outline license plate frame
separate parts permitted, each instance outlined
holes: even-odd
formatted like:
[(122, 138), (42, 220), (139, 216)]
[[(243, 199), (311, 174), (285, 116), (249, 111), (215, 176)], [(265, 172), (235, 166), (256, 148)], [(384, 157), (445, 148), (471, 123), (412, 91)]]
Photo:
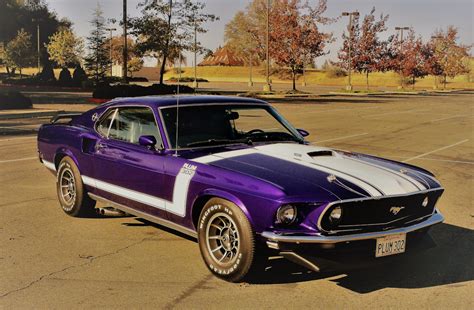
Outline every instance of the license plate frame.
[(379, 238), (376, 239), (375, 256), (377, 258), (400, 254), (405, 253), (406, 249), (406, 234), (402, 233), (403, 234), (399, 234), (391, 235)]

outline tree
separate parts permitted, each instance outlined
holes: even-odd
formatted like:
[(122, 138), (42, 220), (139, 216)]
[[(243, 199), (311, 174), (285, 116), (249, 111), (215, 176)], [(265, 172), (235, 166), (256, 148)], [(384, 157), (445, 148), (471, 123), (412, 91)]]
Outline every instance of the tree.
[(135, 58), (131, 58), (127, 63), (127, 70), (129, 73), (131, 78), (132, 76), (133, 78), (133, 73), (138, 71), (142, 68), (144, 63), (142, 59), (137, 57), (133, 57)]
[(99, 4), (94, 12), (93, 17), (90, 23), (93, 27), (89, 37), (87, 37), (89, 53), (85, 59), (85, 66), (92, 76), (96, 84), (105, 80), (108, 69), (110, 65), (109, 52), (109, 46), (107, 45), (105, 24), (105, 20)]
[[(165, 70), (168, 59), (172, 51), (192, 51), (194, 47), (193, 33), (204, 33), (208, 31), (202, 26), (203, 24), (217, 20), (216, 15), (203, 13), (205, 6), (202, 2), (190, 0), (143, 0), (139, 5), (142, 9), (142, 16), (131, 20), (131, 32), (138, 38), (137, 49), (142, 56), (148, 56), (161, 58), (160, 77), (160, 84), (163, 84)], [(197, 49), (201, 51), (202, 47), (198, 41)]]
[(319, 32), (318, 23), (323, 23), (324, 18), (322, 16), (326, 9), (326, 0), (320, 0), (315, 10), (306, 3), (302, 4), (300, 0), (280, 0), (274, 2), (271, 10), (270, 19), (271, 28), (270, 37), (270, 53), (277, 65), (288, 67), (292, 75), (292, 89), (296, 91), (296, 80), (297, 74), (302, 70), (304, 65), (314, 60), (315, 58), (325, 54), (324, 49), (327, 43), (332, 41), (332, 34)]
[[(379, 34), (387, 30), (386, 25), (389, 16), (381, 14), (378, 21), (375, 16), (375, 7), (373, 7), (369, 14), (365, 15), (361, 26), (359, 23), (359, 17), (355, 16), (353, 20), (353, 28), (346, 31), (351, 32), (351, 68), (360, 73), (365, 73), (366, 77), (366, 86), (369, 90), (369, 73), (376, 71), (384, 71), (390, 68), (386, 58), (389, 53), (387, 49), (391, 45), (379, 38)], [(338, 65), (348, 70), (349, 56), (349, 35), (343, 32), (343, 45), (338, 55), (340, 61)], [(393, 36), (388, 39), (393, 41)]]
[(422, 41), (421, 37), (415, 38), (415, 32), (411, 29), (407, 37), (404, 41), (402, 45), (402, 51), (403, 57), (399, 60), (401, 61), (400, 66), (402, 77), (409, 77), (412, 79), (412, 83), (413, 89), (415, 86), (416, 78), (421, 78), (428, 75), (427, 67), (426, 62), (429, 55), (425, 49), (425, 46)]
[(431, 73), (443, 76), (444, 89), (446, 87), (447, 77), (454, 78), (455, 76), (469, 72), (469, 66), (466, 60), (469, 55), (470, 46), (457, 43), (458, 37), (457, 35), (458, 29), (450, 25), (445, 32), (441, 30), (436, 31), (430, 44), (432, 48), (434, 58), (439, 66), (438, 68), (434, 67), (440, 70)]
[(45, 45), (48, 41), (48, 38), (61, 28), (69, 28), (72, 24), (66, 19), (60, 19), (54, 12), (50, 10), (46, 2), (42, 1), (29, 1), (27, 5), (18, 5), (17, 0), (0, 0), (0, 43), (4, 43), (5, 46), (10, 41), (17, 35), (17, 32), (23, 29), (28, 33), (32, 34), (32, 39), (36, 49), (37, 35), (37, 28), (39, 25), (40, 31), (40, 53), (41, 63), (44, 65), (49, 62)]
[(77, 38), (71, 30), (67, 29), (62, 29), (50, 37), (50, 42), (46, 46), (49, 55), (49, 59), (55, 62), (62, 68), (66, 68), (68, 65), (77, 64), (80, 62), (81, 56), (83, 52), (83, 41), (79, 38)]
[(250, 63), (250, 58), (254, 61), (259, 62), (264, 59), (264, 47), (263, 42), (260, 41), (260, 37), (255, 30), (256, 25), (256, 21), (251, 19), (251, 16), (255, 16), (257, 14), (248, 14), (240, 10), (225, 27), (225, 38), (226, 46), (230, 49), (237, 55), (246, 59), (248, 58)]
[(34, 57), (34, 51), (31, 44), (31, 35), (22, 29), (17, 33), (17, 36), (10, 41), (6, 46), (4, 50), (4, 61), (7, 67), (14, 68), (18, 68), (20, 73), (20, 78), (22, 78), (22, 69), (32, 64)]

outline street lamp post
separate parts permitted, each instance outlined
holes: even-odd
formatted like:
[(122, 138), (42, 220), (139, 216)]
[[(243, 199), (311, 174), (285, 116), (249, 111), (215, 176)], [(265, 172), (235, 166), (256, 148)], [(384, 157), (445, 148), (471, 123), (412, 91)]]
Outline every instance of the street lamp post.
[(353, 16), (359, 16), (359, 12), (355, 11), (357, 12), (344, 12), (343, 11), (342, 16), (349, 16), (349, 27), (348, 25), (349, 31), (349, 36), (348, 57), (348, 85), (346, 86), (346, 90), (352, 91), (353, 89), (351, 76), (352, 72), (352, 44), (353, 20)]
[(39, 74), (41, 70), (40, 55), (40, 26), (38, 22), (37, 27), (37, 62), (38, 74)]
[[(434, 40), (439, 40), (444, 39), (444, 37), (440, 35), (435, 35), (437, 36), (431, 36), (431, 39)], [(437, 75), (436, 77), (435, 75), (435, 84), (434, 88), (437, 89), (438, 87)], [(446, 87), (446, 78), (444, 78), (443, 89), (447, 88)], [(443, 53), (446, 54), (445, 49), (444, 47), (443, 49)], [(446, 57), (446, 55), (443, 55), (443, 57)]]
[(269, 50), (269, 46), (270, 16), (270, 10), (271, 0), (267, 0), (267, 4), (266, 25), (266, 84), (263, 89), (264, 91), (269, 92), (271, 91), (270, 76), (270, 63)]
[(411, 28), (407, 27), (395, 27), (395, 31), (399, 31), (400, 39), (400, 69), (399, 67), (400, 73), (399, 71), (400, 77), (400, 84), (399, 88), (403, 89), (404, 85), (403, 80), (402, 66), (403, 48), (403, 32), (404, 30), (408, 30)]
[(193, 88), (198, 88), (197, 73), (197, 22), (195, 16), (194, 19), (194, 79)]
[(112, 78), (113, 74), (113, 61), (112, 56), (113, 44), (112, 40), (113, 36), (113, 31), (115, 31), (118, 29), (114, 28), (106, 28), (106, 30), (110, 32), (110, 45), (109, 49), (110, 49), (109, 53), (110, 63), (110, 75)]
[(249, 51), (249, 64), (250, 68), (249, 73), (249, 79), (248, 86), (251, 87), (253, 86), (253, 58), (252, 51)]
[(127, 73), (128, 61), (128, 52), (127, 31), (127, 0), (123, 0), (123, 38), (124, 42), (123, 53), (123, 65), (122, 69), (123, 83), (128, 83)]

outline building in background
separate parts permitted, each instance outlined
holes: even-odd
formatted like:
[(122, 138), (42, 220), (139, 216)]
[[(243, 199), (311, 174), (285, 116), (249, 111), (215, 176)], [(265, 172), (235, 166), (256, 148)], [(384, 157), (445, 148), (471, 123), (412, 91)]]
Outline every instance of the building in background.
[(228, 47), (224, 46), (225, 47), (220, 47), (210, 56), (205, 58), (202, 62), (197, 65), (199, 66), (245, 66), (245, 58), (235, 55)]

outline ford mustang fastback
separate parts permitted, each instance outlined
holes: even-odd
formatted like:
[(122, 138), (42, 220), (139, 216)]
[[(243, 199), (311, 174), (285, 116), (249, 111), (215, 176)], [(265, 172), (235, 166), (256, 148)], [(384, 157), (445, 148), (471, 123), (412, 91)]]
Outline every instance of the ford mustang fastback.
[(365, 251), (375, 258), (404, 253), (411, 245), (407, 236), (426, 233), (429, 227), (444, 220), (435, 206), (444, 190), (431, 172), (411, 165), (369, 155), (311, 145), (305, 139), (309, 132), (295, 128), (268, 103), (255, 99), (214, 96), (169, 96), (116, 99), (81, 114), (60, 115), (41, 127), (38, 134), (39, 159), (56, 177), (57, 193), (61, 208), (70, 216), (89, 216), (95, 212), (96, 201), (104, 202), (115, 209), (171, 228), (197, 238), (203, 260), (210, 271), (220, 278), (230, 281), (241, 281), (269, 251), (275, 251), (314, 270), (318, 268), (297, 251), (303, 247), (315, 253), (350, 244), (369, 244)]

